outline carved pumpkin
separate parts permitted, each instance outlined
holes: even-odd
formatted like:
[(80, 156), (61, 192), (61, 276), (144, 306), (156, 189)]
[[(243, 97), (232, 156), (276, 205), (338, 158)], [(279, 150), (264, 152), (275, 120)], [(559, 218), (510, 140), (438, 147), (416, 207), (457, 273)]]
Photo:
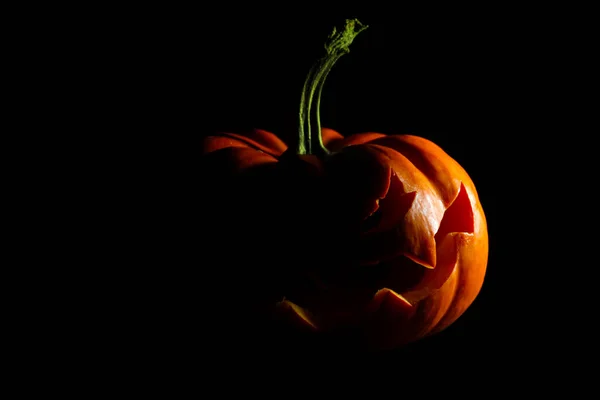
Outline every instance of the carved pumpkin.
[[(272, 133), (258, 130), (243, 134), (223, 133), (206, 137), (203, 146), (203, 186), (210, 200), (204, 217), (223, 270), (223, 286), (252, 321), (252, 314), (270, 314), (283, 323), (314, 333), (342, 337), (361, 348), (393, 348), (441, 331), (461, 316), (478, 295), (485, 276), (488, 252), (488, 236), (485, 216), (475, 186), (466, 171), (437, 145), (422, 137), (373, 133), (356, 134), (345, 137), (332, 129), (321, 129), (317, 122), (317, 140), (307, 142), (301, 130), (299, 147), (294, 151)], [(339, 55), (357, 34), (350, 23), (328, 55)], [(313, 71), (308, 88), (321, 84)], [(318, 65), (331, 67), (326, 58)]]

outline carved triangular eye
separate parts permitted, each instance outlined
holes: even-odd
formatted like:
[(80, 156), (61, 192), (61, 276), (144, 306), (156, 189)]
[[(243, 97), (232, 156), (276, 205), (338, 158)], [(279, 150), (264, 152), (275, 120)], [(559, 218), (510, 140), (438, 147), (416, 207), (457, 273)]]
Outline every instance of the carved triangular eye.
[(449, 233), (454, 232), (459, 232), (474, 233), (474, 218), (473, 209), (466, 189), (462, 183), (461, 184), (458, 195), (452, 203), (446, 210), (438, 231), (435, 236), (436, 240), (440, 240)]

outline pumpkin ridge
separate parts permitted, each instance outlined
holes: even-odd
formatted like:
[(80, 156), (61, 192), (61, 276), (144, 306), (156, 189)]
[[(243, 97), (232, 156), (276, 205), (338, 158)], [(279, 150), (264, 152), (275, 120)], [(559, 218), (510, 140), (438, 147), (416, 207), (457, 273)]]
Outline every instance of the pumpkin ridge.
[(222, 132), (217, 135), (233, 139), (243, 143), (248, 147), (257, 151), (262, 152), (277, 158), (281, 155), (277, 153), (268, 148), (268, 146), (263, 145), (251, 139), (239, 134), (224, 132)]

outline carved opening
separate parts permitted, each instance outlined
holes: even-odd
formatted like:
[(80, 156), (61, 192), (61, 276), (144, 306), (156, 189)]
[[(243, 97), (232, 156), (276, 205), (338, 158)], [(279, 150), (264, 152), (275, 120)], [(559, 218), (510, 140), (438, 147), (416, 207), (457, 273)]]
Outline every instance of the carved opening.
[(466, 190), (463, 184), (461, 184), (458, 195), (451, 205), (445, 212), (438, 231), (435, 236), (436, 240), (439, 240), (449, 233), (456, 232), (474, 233), (474, 215), (472, 206)]

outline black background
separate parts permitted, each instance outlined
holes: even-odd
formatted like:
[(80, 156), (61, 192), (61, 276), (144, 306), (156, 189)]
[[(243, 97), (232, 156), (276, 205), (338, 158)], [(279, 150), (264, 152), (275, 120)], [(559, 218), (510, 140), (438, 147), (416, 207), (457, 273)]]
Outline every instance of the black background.
[[(586, 252), (586, 246), (569, 242), (570, 223), (577, 218), (565, 192), (572, 194), (574, 177), (564, 166), (584, 158), (564, 149), (586, 135), (571, 128), (576, 124), (565, 91), (574, 84), (563, 76), (575, 50), (565, 45), (564, 34), (569, 17), (546, 8), (416, 5), (406, 3), (355, 10), (343, 7), (334, 12), (290, 5), (244, 6), (225, 3), (220, 6), (177, 8), (146, 7), (112, 14), (86, 44), (91, 49), (92, 91), (103, 99), (93, 111), (99, 142), (114, 144), (113, 151), (127, 167), (117, 171), (118, 214), (125, 226), (112, 245), (130, 252), (114, 270), (121, 277), (117, 288), (127, 293), (110, 323), (131, 333), (113, 337), (127, 368), (162, 374), (174, 371), (182, 381), (194, 382), (202, 369), (232, 381), (251, 376), (259, 387), (273, 384), (265, 376), (282, 370), (310, 371), (311, 379), (328, 376), (334, 370), (369, 372), (378, 364), (386, 374), (425, 370), (430, 374), (455, 374), (493, 379), (497, 383), (532, 382), (531, 370), (555, 373), (565, 368), (565, 357), (582, 356), (574, 347), (584, 329), (577, 318), (583, 303), (580, 274), (572, 272), (575, 258)], [(323, 54), (323, 43), (334, 26), (341, 27), (346, 18), (357, 18), (369, 26), (334, 67), (325, 86), (321, 106), (321, 123), (346, 135), (367, 131), (417, 134), (437, 143), (466, 169), (476, 185), (487, 218), (490, 237), (490, 256), (486, 281), (476, 302), (457, 322), (441, 334), (404, 349), (364, 358), (319, 359), (318, 354), (270, 357), (266, 348), (259, 359), (234, 354), (204, 341), (207, 330), (178, 292), (179, 265), (190, 265), (191, 260), (202, 259), (202, 241), (186, 221), (194, 217), (194, 204), (187, 196), (199, 184), (193, 179), (202, 137), (217, 131), (239, 132), (253, 128), (267, 129), (293, 144), (302, 84), (312, 63)]]

